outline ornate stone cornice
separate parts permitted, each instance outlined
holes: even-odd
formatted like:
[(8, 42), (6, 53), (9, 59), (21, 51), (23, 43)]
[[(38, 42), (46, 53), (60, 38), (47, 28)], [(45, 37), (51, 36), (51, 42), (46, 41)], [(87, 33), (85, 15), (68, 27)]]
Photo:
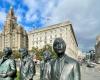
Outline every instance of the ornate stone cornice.
[(35, 30), (34, 30), (30, 32), (28, 32), (28, 34), (32, 34), (33, 33), (46, 31), (53, 29), (59, 28), (62, 27), (60, 26), (65, 27), (71, 24), (71, 22), (70, 21), (66, 21), (66, 22), (59, 23), (57, 24), (51, 25), (47, 27)]

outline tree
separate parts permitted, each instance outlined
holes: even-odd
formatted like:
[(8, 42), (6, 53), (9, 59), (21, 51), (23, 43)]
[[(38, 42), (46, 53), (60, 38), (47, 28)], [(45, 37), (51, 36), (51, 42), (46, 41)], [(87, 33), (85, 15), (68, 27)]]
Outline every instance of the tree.
[(2, 57), (3, 53), (1, 51), (0, 54), (0, 59)]
[(53, 59), (57, 57), (57, 56), (53, 49), (51, 45), (47, 44), (48, 45), (44, 45), (44, 47), (40, 49), (36, 48), (37, 47), (32, 47), (32, 52), (36, 55), (36, 59), (41, 60), (43, 59), (43, 53), (45, 50), (49, 50), (51, 54), (51, 56)]
[(44, 46), (43, 49), (42, 56), (43, 54), (43, 53), (45, 50), (49, 50), (51, 52), (51, 56), (53, 59), (57, 57), (57, 56), (53, 49), (51, 45), (48, 44)]
[(19, 59), (20, 58), (20, 54), (19, 51), (15, 50), (14, 50), (12, 55), (15, 59)]
[(41, 50), (37, 49), (39, 48), (32, 47), (32, 51), (36, 56), (36, 57), (37, 60), (41, 60), (42, 58), (41, 54), (40, 53)]

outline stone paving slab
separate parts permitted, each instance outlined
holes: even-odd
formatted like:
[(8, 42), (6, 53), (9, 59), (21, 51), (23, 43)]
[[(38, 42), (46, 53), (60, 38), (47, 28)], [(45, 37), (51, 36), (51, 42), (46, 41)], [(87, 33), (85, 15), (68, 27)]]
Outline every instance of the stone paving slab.
[[(95, 68), (89, 68), (85, 66), (87, 65), (83, 65), (82, 67), (81, 65), (81, 77), (82, 79), (80, 80), (100, 80), (100, 66), (96, 66)], [(40, 80), (40, 69), (39, 65), (36, 65), (36, 75), (34, 76), (34, 80)]]

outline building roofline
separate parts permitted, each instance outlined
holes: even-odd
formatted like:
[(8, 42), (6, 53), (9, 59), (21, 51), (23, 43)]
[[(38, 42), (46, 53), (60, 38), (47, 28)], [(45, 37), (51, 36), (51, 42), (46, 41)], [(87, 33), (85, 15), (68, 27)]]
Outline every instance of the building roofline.
[(70, 25), (72, 23), (70, 21), (66, 21), (64, 22), (55, 24), (45, 27), (34, 30), (33, 30), (27, 33), (30, 34), (43, 31), (55, 28), (60, 27), (61, 24), (61, 26), (66, 25)]
[(71, 28), (75, 41), (78, 47), (78, 43), (76, 38), (75, 33), (73, 29), (72, 24), (70, 24), (71, 26)]

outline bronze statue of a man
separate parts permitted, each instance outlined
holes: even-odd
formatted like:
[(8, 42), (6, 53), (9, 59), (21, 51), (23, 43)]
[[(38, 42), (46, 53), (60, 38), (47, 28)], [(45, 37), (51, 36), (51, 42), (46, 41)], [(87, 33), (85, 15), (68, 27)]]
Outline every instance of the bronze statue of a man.
[(51, 69), (51, 55), (50, 51), (47, 50), (43, 52), (43, 56), (44, 60), (42, 62), (41, 60), (40, 67), (40, 80), (50, 80), (51, 78), (51, 73), (50, 75)]
[(14, 59), (12, 58), (11, 57), (12, 53), (12, 49), (8, 47), (6, 47), (5, 49), (4, 47), (3, 53), (4, 51), (4, 55), (0, 60), (0, 80), (15, 80), (16, 74), (16, 70), (17, 72), (16, 68), (16, 64)]
[(57, 38), (54, 40), (53, 47), (53, 48), (56, 54), (57, 54), (57, 58), (52, 62), (51, 67), (51, 80), (81, 80), (80, 77), (80, 68), (79, 63), (75, 60), (71, 58), (66, 55), (65, 56), (66, 45), (63, 39), (61, 38)]
[(36, 71), (35, 70), (35, 64), (32, 59), (28, 53), (28, 50), (25, 48), (21, 48), (22, 49), (19, 49), (20, 54), (21, 52), (21, 61), (20, 74), (20, 80), (33, 80), (33, 76), (34, 76)]

